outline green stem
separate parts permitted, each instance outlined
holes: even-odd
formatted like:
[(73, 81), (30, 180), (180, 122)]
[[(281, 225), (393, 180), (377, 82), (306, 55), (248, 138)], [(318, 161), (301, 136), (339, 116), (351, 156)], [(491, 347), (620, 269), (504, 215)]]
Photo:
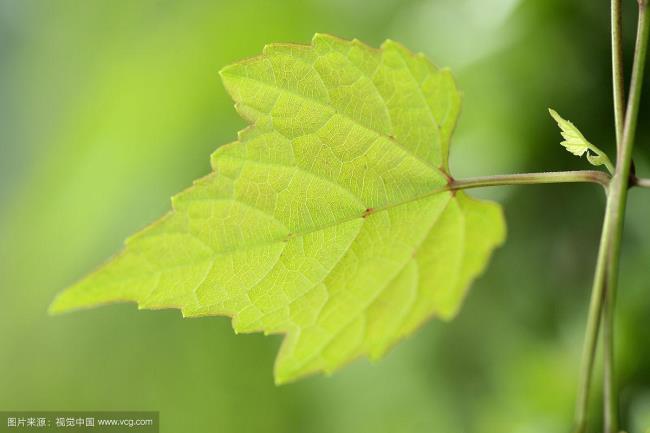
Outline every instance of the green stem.
[[(614, 326), (615, 312), (615, 286), (609, 281), (615, 270), (610, 268), (611, 264), (611, 259), (608, 264), (604, 303), (602, 307), (603, 333), (603, 399), (604, 429), (605, 433), (618, 433), (618, 395), (615, 380)], [(619, 162), (624, 133), (625, 111), (624, 69), (623, 57), (621, 0), (611, 0), (611, 40), (613, 99), (616, 138), (617, 162)]]
[(639, 1), (639, 15), (633, 68), (630, 89), (630, 94), (625, 116), (625, 121), (616, 172), (612, 182), (610, 198), (614, 203), (612, 223), (612, 229), (613, 233), (608, 260), (608, 275), (606, 299), (607, 307), (604, 311), (604, 331), (606, 342), (605, 360), (606, 364), (604, 389), (605, 393), (605, 433), (618, 433), (618, 396), (616, 390), (614, 370), (614, 322), (620, 255), (628, 189), (633, 152), (646, 58), (650, 22), (648, 15), (647, 0)]
[[(649, 26), (650, 22), (647, 16), (647, 0), (639, 0), (639, 18), (631, 84), (623, 134), (615, 172), (609, 187), (606, 212), (604, 220), (587, 325), (576, 413), (576, 432), (584, 432), (586, 427), (586, 417), (591, 379), (597, 342), (603, 299), (606, 294), (609, 305), (607, 313), (612, 319), (618, 274), (620, 250), (633, 150), (641, 93), (647, 47)], [(608, 428), (616, 428), (616, 401), (607, 403), (606, 421), (610, 424)], [(612, 336), (611, 327), (607, 332), (607, 338)], [(608, 325), (612, 325), (614, 321), (609, 319)], [(609, 395), (608, 400), (616, 397)], [(613, 382), (606, 386), (613, 387)]]
[(606, 282), (607, 260), (607, 253), (610, 241), (609, 229), (612, 214), (609, 209), (611, 205), (611, 195), (608, 194), (607, 207), (601, 233), (600, 244), (592, 290), (583, 349), (576, 404), (575, 427), (575, 433), (584, 433), (586, 429), (586, 419), (591, 383), (591, 379), (595, 356), (599, 330), (604, 290)]
[(478, 177), (454, 180), (450, 184), (449, 189), (454, 190), (475, 188), (493, 186), (531, 184), (574, 183), (586, 182), (597, 183), (607, 188), (611, 177), (605, 172), (593, 170), (582, 170), (580, 171), (572, 171), (550, 172), (498, 175)]
[(635, 176), (632, 176), (630, 182), (631, 186), (636, 186), (644, 188), (650, 188), (650, 179), (644, 178), (639, 178)]
[(611, 36), (613, 95), (613, 99), (615, 123), (617, 152), (619, 150), (622, 140), (624, 124), (625, 97), (624, 82), (623, 48), (622, 37), (622, 19), (621, 6), (622, 0), (611, 0)]
[(611, 262), (608, 266), (607, 279), (605, 299), (603, 305), (602, 317), (603, 317), (603, 379), (603, 421), (605, 433), (618, 433), (618, 394), (615, 377), (614, 329), (615, 309), (615, 298), (614, 288), (610, 282), (612, 273)]

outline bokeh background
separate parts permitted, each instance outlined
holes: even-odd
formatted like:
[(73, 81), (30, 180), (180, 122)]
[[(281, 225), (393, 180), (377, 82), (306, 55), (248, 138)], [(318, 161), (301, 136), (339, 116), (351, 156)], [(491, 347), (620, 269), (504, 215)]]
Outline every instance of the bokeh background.
[[(239, 0), (235, 1), (107, 0), (0, 0), (0, 408), (6, 410), (160, 410), (162, 432), (257, 432), (350, 433), (379, 432), (502, 433), (568, 432), (571, 422), (582, 337), (604, 201), (602, 192), (594, 185), (528, 186), (479, 191), (504, 203), (510, 239), (495, 255), (491, 267), (473, 288), (459, 317), (450, 324), (433, 321), (374, 365), (362, 359), (331, 377), (315, 377), (277, 388), (272, 381), (272, 363), (281, 339), (256, 335), (234, 336), (228, 318), (182, 319), (178, 311), (138, 312), (134, 305), (118, 305), (56, 317), (47, 316), (46, 308), (56, 293), (118, 251), (124, 238), (169, 209), (169, 197), (209, 171), (208, 156), (218, 146), (233, 140), (244, 124), (236, 115), (216, 72), (235, 60), (259, 53), (265, 43), (275, 41), (308, 42), (315, 31), (359, 39), (376, 46), (389, 37), (427, 54), (436, 64), (452, 67), (464, 92), (464, 107), (452, 150), (452, 168), (457, 177), (525, 171), (587, 168), (586, 161), (574, 158), (559, 147), (560, 134), (545, 110), (550, 105), (575, 122), (592, 141), (613, 152), (608, 3), (585, 0)], [(617, 348), (624, 425), (631, 433), (648, 433), (650, 423), (650, 191), (632, 190), (625, 237), (618, 319)], [(638, 171), (650, 176), (650, 127), (647, 101), (643, 106), (635, 163)], [(626, 0), (626, 57), (628, 64), (634, 36), (635, 1)], [(591, 427), (598, 432), (600, 405), (597, 386)]]

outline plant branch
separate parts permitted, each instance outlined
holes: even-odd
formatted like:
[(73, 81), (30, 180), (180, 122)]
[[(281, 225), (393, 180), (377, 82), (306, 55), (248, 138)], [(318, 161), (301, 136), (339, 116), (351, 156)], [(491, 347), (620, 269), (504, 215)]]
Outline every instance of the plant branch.
[[(606, 212), (604, 220), (587, 325), (576, 413), (576, 432), (584, 432), (586, 427), (586, 417), (591, 379), (597, 342), (603, 299), (607, 295), (608, 306), (607, 311), (609, 328), (605, 335), (610, 339), (613, 335), (612, 325), (623, 227), (633, 150), (641, 93), (648, 39), (649, 26), (647, 0), (639, 0), (639, 17), (631, 83), (622, 139), (616, 166), (616, 170), (610, 184)], [(605, 416), (608, 429), (607, 433), (617, 432), (615, 395), (609, 394), (606, 398), (607, 412)], [(607, 388), (614, 389), (613, 377), (608, 378)], [(613, 349), (610, 340), (609, 349)], [(610, 361), (613, 355), (608, 354)]]
[(615, 308), (620, 256), (627, 197), (632, 159), (641, 95), (646, 58), (650, 21), (648, 17), (647, 0), (639, 0), (639, 15), (633, 67), (628, 104), (625, 115), (625, 122), (620, 149), (620, 156), (611, 190), (610, 198), (615, 206), (612, 210), (612, 242), (609, 253), (608, 261), (606, 301), (606, 307), (603, 312), (604, 316), (605, 360), (604, 402), (605, 408), (604, 413), (605, 433), (618, 433), (618, 398), (614, 370), (614, 334)]
[(615, 285), (610, 284), (612, 271), (611, 258), (608, 264), (607, 281), (605, 288), (605, 297), (602, 308), (603, 332), (602, 338), (603, 344), (603, 421), (605, 433), (618, 433), (618, 394), (615, 377), (614, 321), (615, 317)]
[(607, 280), (606, 271), (610, 239), (609, 232), (611, 214), (609, 210), (611, 198), (608, 193), (608, 204), (603, 223), (595, 274), (593, 283), (582, 356), (582, 361), (579, 378), (578, 391), (576, 403), (575, 426), (575, 433), (584, 433), (586, 429), (586, 419), (592, 374), (598, 338), (605, 286)]
[[(607, 281), (605, 285), (605, 297), (602, 308), (603, 346), (603, 421), (605, 433), (618, 433), (618, 395), (615, 380), (614, 329), (615, 297), (615, 284), (611, 285), (609, 280), (614, 270), (610, 269), (611, 259), (608, 264), (607, 275)], [(620, 160), (625, 124), (625, 109), (624, 70), (623, 57), (621, 0), (611, 0), (611, 35), (612, 69), (613, 100), (617, 156), (617, 165)]]
[(622, 139), (624, 125), (625, 107), (624, 72), (623, 55), (622, 30), (622, 19), (621, 6), (622, 0), (611, 0), (611, 39), (612, 61), (613, 97), (617, 152), (619, 151)]
[(630, 185), (645, 188), (650, 188), (650, 179), (646, 178), (639, 178), (635, 176), (632, 176), (630, 180)]
[(449, 190), (455, 190), (494, 186), (511, 185), (534, 184), (571, 183), (597, 183), (607, 188), (610, 181), (610, 176), (606, 173), (602, 171), (592, 170), (583, 170), (579, 171), (571, 171), (549, 172), (499, 175), (477, 177), (454, 180), (449, 185)]

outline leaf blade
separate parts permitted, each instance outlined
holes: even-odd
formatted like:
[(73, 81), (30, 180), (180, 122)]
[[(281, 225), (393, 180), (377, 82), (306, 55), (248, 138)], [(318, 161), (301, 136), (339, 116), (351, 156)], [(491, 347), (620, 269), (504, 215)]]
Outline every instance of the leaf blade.
[(377, 49), (319, 34), (309, 46), (269, 45), (260, 56), (227, 67), (220, 73), (239, 113), (251, 123), (236, 142), (221, 147), (210, 158), (214, 172), (172, 199), (173, 212), (126, 242), (125, 251), (99, 270), (61, 294), (51, 307), (56, 312), (116, 301), (135, 301), (140, 308), (179, 308), (184, 316), (229, 315), (237, 332), (287, 333), (274, 368), (277, 383), (283, 383), (319, 371), (331, 372), (363, 354), (376, 358), (435, 314), (447, 320), (456, 314), (470, 282), (482, 271), (492, 250), (505, 239), (505, 227), (500, 207), (448, 191), (447, 165), (449, 141), (459, 109), (460, 97), (448, 71), (441, 70), (392, 41)]

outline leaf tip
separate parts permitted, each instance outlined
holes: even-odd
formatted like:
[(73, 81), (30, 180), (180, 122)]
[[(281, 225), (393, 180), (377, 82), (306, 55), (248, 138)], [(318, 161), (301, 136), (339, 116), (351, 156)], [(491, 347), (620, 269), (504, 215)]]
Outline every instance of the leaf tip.
[(328, 37), (329, 36), (327, 33), (317, 32), (315, 32), (311, 40), (312, 44), (313, 44), (320, 40)]
[(227, 65), (220, 68), (218, 72), (219, 76), (223, 78), (224, 75), (231, 66), (232, 65)]
[(557, 122), (560, 122), (561, 117), (559, 115), (555, 110), (549, 107), (548, 110), (548, 111), (553, 119)]
[(281, 367), (281, 362), (278, 357), (275, 362), (273, 370), (273, 374), (274, 384), (278, 386), (286, 385), (296, 380), (295, 374), (292, 374), (288, 369)]
[(66, 289), (57, 293), (55, 297), (51, 302), (47, 308), (47, 314), (51, 316), (61, 315), (75, 309), (71, 303), (69, 299), (69, 293), (70, 289), (66, 287)]
[[(241, 74), (242, 70), (242, 65), (248, 63), (252, 62), (256, 57), (251, 57), (239, 61), (228, 64), (224, 66), (219, 69), (218, 73), (221, 79), (224, 83), (229, 79), (235, 79)], [(266, 45), (264, 48), (266, 49)]]
[(65, 312), (65, 309), (60, 306), (58, 301), (59, 297), (58, 295), (49, 305), (47, 308), (47, 314), (50, 316), (56, 316), (61, 314)]
[(68, 288), (57, 294), (54, 299), (47, 308), (47, 314), (50, 316), (56, 316), (67, 313), (86, 308), (90, 308), (95, 305), (85, 304), (74, 297), (74, 293), (71, 293), (71, 288)]
[(405, 48), (402, 45), (395, 41), (389, 38), (384, 41), (381, 45), (381, 49), (384, 50), (389, 50), (393, 49), (402, 50)]
[(286, 385), (289, 381), (286, 377), (280, 376), (276, 373), (275, 375), (274, 373), (274, 382), (275, 386), (279, 386)]

